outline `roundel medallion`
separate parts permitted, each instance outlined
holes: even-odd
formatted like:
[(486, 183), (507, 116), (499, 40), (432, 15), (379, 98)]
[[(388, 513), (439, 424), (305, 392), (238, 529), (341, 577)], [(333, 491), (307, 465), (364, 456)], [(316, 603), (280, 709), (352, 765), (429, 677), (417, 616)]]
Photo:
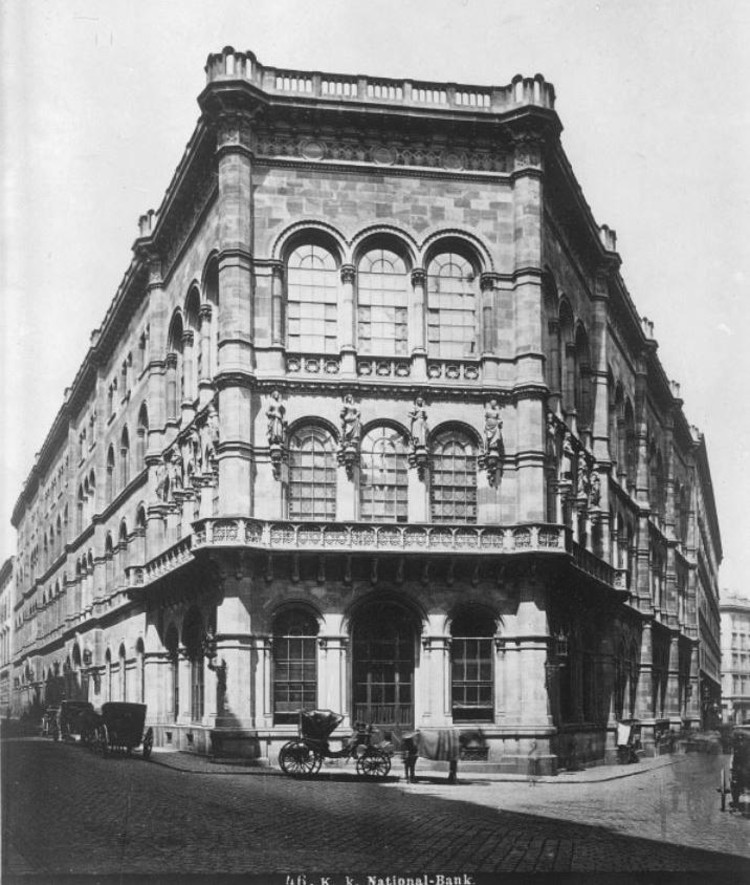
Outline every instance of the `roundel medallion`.
[(319, 160), (323, 158), (326, 152), (324, 144), (318, 141), (310, 140), (302, 143), (300, 147), (301, 155), (305, 158), (311, 160)]

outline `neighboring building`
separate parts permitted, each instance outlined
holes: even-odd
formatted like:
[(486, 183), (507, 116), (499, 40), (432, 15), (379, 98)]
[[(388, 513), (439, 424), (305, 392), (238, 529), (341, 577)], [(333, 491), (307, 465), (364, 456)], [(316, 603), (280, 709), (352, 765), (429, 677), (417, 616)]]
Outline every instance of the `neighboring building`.
[(263, 68), (252, 55), (227, 49), (208, 60), (202, 114), (158, 212), (144, 215), (130, 266), (53, 425), (13, 512), (18, 534), (20, 701), (70, 696), (147, 701), (158, 744), (271, 759), (294, 731), (299, 708), (325, 707), (388, 729), (454, 725), (483, 733), (490, 759), (524, 772), (534, 741), (545, 767), (612, 759), (616, 721), (638, 718), (649, 752), (664, 730), (700, 722), (699, 678), (711, 679), (718, 623), (697, 613), (714, 591), (721, 550), (705, 446), (685, 419), (678, 389), (660, 365), (652, 324), (639, 317), (621, 278), (613, 231), (596, 224), (561, 146), (553, 89), (542, 77), (516, 78), (506, 87), (475, 87)]
[(14, 601), (14, 575), (13, 571), (14, 559), (10, 556), (0, 567), (0, 717), (7, 717), (11, 715), (13, 669), (12, 665), (13, 657), (13, 651), (12, 647), (13, 637)]
[(738, 724), (750, 723), (750, 599), (737, 596), (723, 596), (720, 606), (721, 614), (722, 701), (723, 721)]

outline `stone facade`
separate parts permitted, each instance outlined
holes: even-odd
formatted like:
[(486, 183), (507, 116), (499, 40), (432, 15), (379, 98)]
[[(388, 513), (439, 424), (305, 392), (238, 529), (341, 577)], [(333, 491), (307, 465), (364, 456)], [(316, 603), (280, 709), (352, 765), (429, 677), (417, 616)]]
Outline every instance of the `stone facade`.
[(13, 557), (9, 557), (0, 567), (0, 716), (8, 717), (12, 714), (13, 654), (12, 642), (13, 637), (14, 605), (15, 601), (14, 592), (15, 585), (13, 567)]
[(62, 406), (15, 509), (20, 596), (17, 654), (20, 702), (65, 696), (145, 701), (158, 744), (271, 761), (296, 728), (296, 710), (323, 706), (395, 733), (423, 725), (455, 726), (478, 737), (481, 755), (509, 770), (524, 770), (533, 749), (543, 770), (612, 759), (616, 721), (639, 719), (646, 751), (653, 751), (663, 730), (698, 723), (698, 584), (714, 587), (721, 550), (703, 438), (687, 424), (678, 392), (658, 361), (652, 325), (638, 316), (619, 272), (614, 232), (595, 223), (560, 145), (553, 87), (541, 78), (516, 78), (507, 87), (468, 87), (276, 70), (230, 48), (209, 57), (199, 122), (158, 211), (143, 215), (131, 265)]
[(721, 605), (722, 714), (724, 722), (739, 724), (750, 724), (750, 599), (741, 596), (727, 595), (722, 598)]

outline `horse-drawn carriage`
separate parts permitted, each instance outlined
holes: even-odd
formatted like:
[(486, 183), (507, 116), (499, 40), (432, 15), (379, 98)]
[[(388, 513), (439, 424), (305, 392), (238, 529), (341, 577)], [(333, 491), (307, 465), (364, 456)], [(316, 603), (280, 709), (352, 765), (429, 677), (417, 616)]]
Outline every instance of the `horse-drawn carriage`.
[(105, 756), (116, 751), (131, 755), (133, 750), (141, 746), (144, 760), (149, 760), (153, 747), (153, 730), (150, 726), (144, 732), (144, 727), (147, 707), (143, 704), (120, 702), (109, 702), (102, 705), (101, 712), (91, 723), (92, 732), (88, 741), (93, 749)]
[(342, 749), (338, 751), (331, 750), (328, 739), (345, 717), (329, 710), (318, 710), (309, 712), (299, 711), (298, 738), (284, 744), (279, 753), (279, 765), (285, 773), (294, 776), (312, 776), (318, 772), (324, 759), (335, 759), (354, 760), (358, 774), (370, 778), (385, 778), (390, 771), (391, 763), (389, 752), (372, 744), (372, 726), (356, 722), (354, 732), (343, 741)]

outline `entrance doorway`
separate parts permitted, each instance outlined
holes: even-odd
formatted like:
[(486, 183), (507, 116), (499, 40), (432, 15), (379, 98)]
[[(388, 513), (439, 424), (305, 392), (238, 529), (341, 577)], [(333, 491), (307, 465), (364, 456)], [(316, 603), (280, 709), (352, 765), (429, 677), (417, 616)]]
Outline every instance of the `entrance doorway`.
[(412, 728), (414, 724), (413, 694), (416, 638), (416, 624), (413, 615), (404, 608), (394, 603), (371, 604), (359, 612), (354, 620), (352, 638), (353, 682), (353, 708), (355, 720), (369, 723), (382, 728)]

